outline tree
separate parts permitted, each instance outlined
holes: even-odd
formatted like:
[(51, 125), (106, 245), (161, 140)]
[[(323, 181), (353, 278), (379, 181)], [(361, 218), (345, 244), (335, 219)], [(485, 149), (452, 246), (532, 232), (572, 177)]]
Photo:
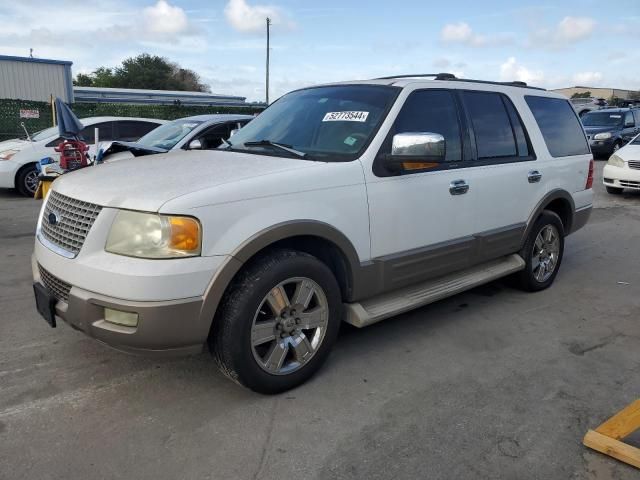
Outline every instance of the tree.
[(582, 93), (575, 93), (571, 96), (572, 100), (574, 98), (590, 98), (591, 96), (591, 92), (589, 91)]
[(201, 82), (200, 76), (194, 71), (180, 67), (177, 63), (172, 62), (165, 58), (144, 53), (135, 57), (125, 59), (120, 66), (114, 68), (100, 67), (90, 74), (78, 74), (73, 85), (99, 87), (189, 91), (210, 92), (209, 87)]

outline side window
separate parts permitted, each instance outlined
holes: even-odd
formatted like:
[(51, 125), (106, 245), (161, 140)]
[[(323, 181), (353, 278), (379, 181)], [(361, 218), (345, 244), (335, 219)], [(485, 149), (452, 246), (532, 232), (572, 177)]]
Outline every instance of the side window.
[(624, 124), (625, 126), (630, 124), (633, 125), (634, 125), (635, 122), (634, 121), (633, 115), (631, 111), (629, 111), (625, 113)]
[[(518, 157), (521, 149), (523, 156), (528, 156), (528, 150), (522, 126), (517, 129), (513, 129), (510, 117), (501, 94), (490, 92), (477, 92), (465, 91), (463, 94), (464, 102), (470, 116), (476, 141), (478, 160), (483, 160)], [(515, 137), (520, 137), (518, 141), (521, 145), (519, 150)]]
[(637, 127), (640, 127), (640, 108), (637, 108), (633, 110), (632, 111), (635, 118), (635, 123)]
[(569, 102), (563, 99), (537, 96), (525, 96), (525, 100), (530, 108), (543, 136), (546, 145), (552, 157), (561, 157), (575, 155), (589, 154), (590, 152), (582, 126)]
[(214, 149), (219, 147), (222, 143), (222, 139), (227, 140), (230, 135), (230, 131), (235, 128), (236, 123), (230, 123), (226, 124), (221, 124), (210, 127), (196, 137), (202, 142), (202, 149)]
[(95, 135), (94, 131), (96, 127), (99, 129), (99, 142), (110, 141), (114, 140), (113, 129), (113, 122), (106, 122), (102, 123), (91, 125), (84, 128), (80, 133), (81, 136), (84, 141), (89, 144), (95, 144)]
[(445, 137), (446, 147), (445, 162), (458, 162), (462, 160), (461, 130), (458, 115), (458, 111), (455, 100), (451, 92), (440, 90), (419, 90), (410, 94), (397, 117), (392, 132), (393, 134), (410, 132), (437, 133)]
[(115, 133), (115, 138), (116, 140), (132, 142), (136, 141), (146, 134), (159, 126), (157, 123), (128, 120), (126, 121), (121, 121), (115, 122), (117, 130)]

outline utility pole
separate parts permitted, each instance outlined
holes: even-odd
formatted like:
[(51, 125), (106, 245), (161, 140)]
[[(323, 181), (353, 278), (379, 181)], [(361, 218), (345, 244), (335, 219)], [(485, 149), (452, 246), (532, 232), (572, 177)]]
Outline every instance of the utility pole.
[(266, 48), (266, 101), (267, 107), (269, 104), (269, 79), (270, 57), (270, 32), (271, 20), (268, 16), (266, 19), (267, 47)]

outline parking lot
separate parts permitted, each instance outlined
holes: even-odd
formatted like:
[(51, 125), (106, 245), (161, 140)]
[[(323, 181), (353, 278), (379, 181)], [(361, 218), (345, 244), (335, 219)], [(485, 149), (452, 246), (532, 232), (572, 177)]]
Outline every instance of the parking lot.
[[(0, 412), (0, 479), (99, 478), (154, 479), (253, 479), (286, 478), (449, 479), (461, 478), (548, 479), (638, 479), (638, 470), (581, 446), (583, 434), (640, 396), (640, 248), (640, 194), (607, 195), (600, 180), (604, 162), (597, 162), (595, 210), (587, 227), (568, 238), (562, 267), (553, 288), (531, 295), (510, 288), (506, 282), (496, 282), (359, 331), (345, 324), (329, 362), (308, 384), (280, 396), (262, 396), (236, 386), (220, 375), (208, 353), (178, 360), (153, 360), (117, 353), (62, 324), (54, 331), (38, 315), (32, 298), (30, 260), (39, 202), (0, 190)], [(627, 440), (639, 445), (639, 431)]]

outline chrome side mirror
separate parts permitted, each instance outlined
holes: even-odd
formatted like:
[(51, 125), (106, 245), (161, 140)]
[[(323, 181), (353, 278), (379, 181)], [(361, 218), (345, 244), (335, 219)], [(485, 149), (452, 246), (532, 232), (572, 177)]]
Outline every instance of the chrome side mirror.
[(446, 149), (444, 137), (440, 134), (427, 132), (408, 132), (394, 135), (392, 142), (391, 155), (396, 156), (411, 157), (422, 158), (427, 161), (432, 161), (439, 162), (444, 161)]
[(409, 170), (422, 170), (426, 168), (433, 168), (437, 163), (441, 163), (445, 161), (446, 149), (446, 142), (444, 138), (441, 134), (428, 132), (407, 132), (397, 134), (392, 137), (391, 155), (384, 155), (384, 164), (391, 171), (397, 172)]
[(188, 148), (190, 150), (199, 150), (203, 148), (202, 143), (199, 139), (194, 139), (189, 143)]

